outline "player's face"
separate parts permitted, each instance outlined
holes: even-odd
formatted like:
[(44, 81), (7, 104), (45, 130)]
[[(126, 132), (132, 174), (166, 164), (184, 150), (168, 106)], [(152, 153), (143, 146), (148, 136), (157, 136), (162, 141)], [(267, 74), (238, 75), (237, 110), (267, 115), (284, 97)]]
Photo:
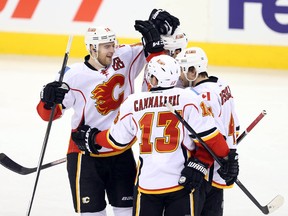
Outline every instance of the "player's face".
[(112, 59), (113, 55), (115, 52), (115, 44), (114, 42), (111, 42), (107, 43), (99, 44), (98, 53), (98, 59), (99, 63), (103, 65), (103, 66), (107, 66), (111, 64), (112, 63)]
[(165, 54), (170, 56), (174, 58), (178, 57), (177, 56), (181, 51), (181, 49), (177, 49), (172, 53), (171, 54), (170, 50), (164, 50), (164, 52)]
[(183, 70), (181, 66), (181, 71), (180, 80), (182, 83), (183, 87), (187, 87), (191, 85), (189, 85), (189, 80), (195, 80), (196, 76), (196, 71), (194, 67), (190, 67), (187, 73), (186, 74), (185, 76), (185, 72), (184, 74)]
[(181, 49), (176, 49), (173, 54), (172, 57), (174, 58), (178, 57), (177, 56), (181, 51)]
[(183, 86), (184, 87), (188, 87), (189, 85), (189, 83), (185, 76), (184, 72), (183, 71), (181, 67), (181, 71), (180, 78), (179, 78)]

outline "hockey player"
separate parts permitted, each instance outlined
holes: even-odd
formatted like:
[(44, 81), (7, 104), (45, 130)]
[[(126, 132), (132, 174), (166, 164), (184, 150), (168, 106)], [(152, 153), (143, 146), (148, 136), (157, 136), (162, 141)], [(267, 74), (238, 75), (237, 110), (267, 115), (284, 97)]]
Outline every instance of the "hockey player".
[(174, 34), (170, 35), (160, 35), (162, 42), (163, 40), (164, 48), (164, 53), (174, 58), (178, 55), (177, 54), (181, 52), (181, 50), (185, 49), (188, 43), (188, 39), (186, 35), (179, 26), (175, 30)]
[[(165, 35), (160, 35), (162, 41), (164, 45), (164, 51), (163, 53), (168, 55), (174, 58), (176, 57), (178, 53), (179, 53), (186, 47), (188, 43), (188, 39), (186, 35), (181, 29), (180, 27), (177, 27), (172, 35), (167, 34)], [(148, 91), (151, 87), (146, 79), (146, 78), (145, 74), (144, 74), (142, 86), (142, 91)], [(178, 87), (182, 85), (179, 81), (178, 81), (176, 85)]]
[[(146, 63), (145, 52), (154, 54), (163, 51), (163, 42), (162, 44), (156, 26), (152, 24), (139, 29), (143, 36), (145, 42), (144, 49), (142, 45), (122, 45), (117, 46), (115, 33), (108, 27), (89, 27), (85, 36), (85, 43), (89, 55), (85, 56), (84, 62), (71, 65), (65, 73), (62, 83), (56, 81), (46, 84), (41, 93), (41, 100), (37, 107), (38, 113), (44, 121), (48, 121), (51, 111), (51, 107), (55, 104), (57, 104), (53, 120), (60, 118), (67, 109), (73, 108), (74, 112), (71, 123), (72, 132), (83, 125), (88, 125), (92, 127), (96, 127), (102, 130), (108, 129), (115, 118), (120, 105), (126, 97), (134, 91), (134, 80), (141, 71)], [(132, 214), (134, 180), (136, 173), (136, 165), (130, 146), (120, 151), (116, 151), (111, 148), (100, 147), (98, 148), (85, 149), (70, 139), (67, 157), (67, 168), (75, 211), (84, 216), (106, 216), (106, 209), (105, 193), (107, 195), (109, 202), (113, 207), (114, 216), (127, 216)], [(166, 12), (164, 14), (157, 12), (161, 19), (159, 21), (157, 16), (153, 17), (159, 28), (164, 24), (174, 31), (177, 26), (170, 25), (165, 20), (165, 18), (169, 19), (173, 16)]]
[(215, 76), (209, 76), (207, 71), (208, 59), (203, 49), (196, 47), (192, 47), (185, 49), (177, 55), (176, 59), (180, 64), (182, 70), (181, 77), (183, 86), (197, 92), (205, 101), (209, 110), (213, 115), (216, 121), (218, 127), (225, 138), (231, 150), (228, 156), (228, 166), (219, 169), (219, 165), (216, 161), (210, 170), (210, 177), (209, 182), (204, 182), (202, 191), (197, 191), (193, 194), (196, 201), (200, 206), (195, 215), (208, 216), (223, 216), (223, 188), (231, 188), (237, 177), (239, 171), (238, 160), (238, 156), (236, 152), (236, 138), (240, 129), (238, 118), (235, 111), (234, 98), (232, 95), (229, 85)]
[[(194, 207), (190, 198), (190, 194), (191, 190), (197, 189), (202, 183), (207, 172), (207, 168), (213, 164), (214, 160), (209, 154), (183, 126), (177, 118), (169, 111), (165, 105), (168, 100), (172, 105), (197, 132), (218, 157), (222, 158), (228, 155), (229, 150), (224, 138), (215, 125), (215, 121), (206, 108), (200, 97), (190, 90), (174, 88), (180, 74), (180, 68), (175, 59), (167, 55), (161, 55), (152, 58), (148, 64), (146, 70), (147, 79), (150, 83), (152, 87), (149, 92), (142, 92), (128, 96), (121, 106), (119, 114), (112, 124), (110, 129), (101, 132), (96, 128), (91, 128), (87, 125), (80, 128), (72, 134), (72, 138), (79, 146), (82, 145), (84, 149), (94, 148), (100, 145), (106, 148), (112, 148), (116, 150), (121, 151), (134, 143), (139, 143), (139, 162), (137, 179), (138, 193), (135, 197), (134, 210), (133, 216), (165, 216), (172, 215), (183, 216), (191, 215)], [(195, 154), (191, 158), (187, 153), (195, 149)]]

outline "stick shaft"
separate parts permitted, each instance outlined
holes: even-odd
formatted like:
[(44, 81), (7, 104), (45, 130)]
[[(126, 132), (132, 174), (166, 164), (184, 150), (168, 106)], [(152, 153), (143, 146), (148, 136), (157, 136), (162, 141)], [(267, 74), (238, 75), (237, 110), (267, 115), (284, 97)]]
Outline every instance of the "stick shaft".
[(263, 110), (254, 120), (247, 128), (246, 130), (242, 132), (242, 133), (237, 139), (237, 145), (242, 141), (244, 137), (246, 137), (249, 132), (261, 121), (266, 114), (267, 114), (265, 110)]
[[(41, 167), (45, 153), (50, 133), (54, 115), (56, 107), (56, 104), (54, 104), (51, 111), (48, 124), (47, 127), (43, 143), (41, 151), (37, 168), (35, 181), (32, 193), (31, 200), (30, 200), (27, 212), (27, 214), (25, 215), (29, 216), (31, 211), (32, 206), (35, 195), (36, 190), (38, 182), (39, 177), (40, 175)], [(68, 60), (70, 50), (73, 36), (69, 36), (69, 39), (67, 45), (66, 50), (63, 61), (62, 67), (60, 73), (59, 82), (62, 82), (64, 76), (65, 70)]]

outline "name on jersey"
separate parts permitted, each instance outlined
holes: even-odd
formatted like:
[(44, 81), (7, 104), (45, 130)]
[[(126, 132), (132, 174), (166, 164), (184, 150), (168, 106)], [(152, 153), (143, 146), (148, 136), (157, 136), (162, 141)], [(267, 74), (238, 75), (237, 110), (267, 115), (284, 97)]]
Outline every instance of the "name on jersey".
[(220, 95), (221, 99), (221, 105), (222, 105), (231, 98), (233, 98), (233, 97), (230, 90), (229, 86), (227, 86), (221, 91)]
[(153, 96), (136, 100), (134, 102), (134, 110), (135, 112), (143, 110), (149, 108), (165, 107), (166, 105), (164, 104), (168, 101), (172, 106), (176, 106), (179, 105), (179, 94), (171, 96)]

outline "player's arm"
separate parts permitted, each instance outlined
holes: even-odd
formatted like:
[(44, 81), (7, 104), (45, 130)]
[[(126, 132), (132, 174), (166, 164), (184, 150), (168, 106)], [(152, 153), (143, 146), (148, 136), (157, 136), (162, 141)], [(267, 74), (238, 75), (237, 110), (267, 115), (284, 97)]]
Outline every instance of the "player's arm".
[[(203, 100), (198, 97), (199, 101), (195, 102), (186, 108), (184, 112), (184, 117), (188, 124), (192, 126), (195, 131), (198, 135), (216, 155), (220, 158), (227, 156), (229, 152), (229, 148), (223, 136), (220, 132), (216, 125), (215, 119), (212, 116), (206, 104)], [(214, 163), (214, 159), (209, 153), (201, 144), (193, 134), (190, 134), (190, 136), (193, 140), (193, 143), (197, 146), (197, 150), (195, 153), (195, 157), (199, 159), (202, 162), (206, 164), (210, 167)]]
[[(118, 115), (112, 124), (109, 130), (100, 131), (96, 128), (91, 128), (87, 125), (81, 126), (75, 131), (73, 131), (71, 136), (74, 142), (76, 143), (80, 150), (84, 151), (88, 150), (88, 152), (93, 153), (98, 152), (94, 148), (102, 147), (111, 148), (117, 151), (120, 151), (124, 149), (129, 148), (134, 144), (136, 140), (136, 136), (138, 128), (136, 123), (132, 117), (132, 113), (126, 112), (127, 105), (130, 103), (126, 101), (121, 105), (120, 110), (124, 115)], [(92, 151), (95, 150), (95, 152)]]
[(101, 131), (95, 138), (95, 142), (103, 147), (110, 148), (111, 148), (117, 151), (120, 151), (124, 149), (129, 147), (134, 144), (137, 139), (136, 136), (132, 136), (134, 137), (130, 140), (130, 137), (129, 140), (127, 143), (120, 142), (116, 139), (110, 134), (110, 130), (104, 130), (106, 131)]
[[(229, 148), (223, 136), (220, 132), (216, 127), (215, 127), (211, 129), (211, 130), (199, 133), (198, 134), (207, 145), (215, 154), (218, 158), (223, 158), (227, 156), (229, 152)], [(197, 146), (197, 150), (195, 153), (195, 157), (202, 161), (204, 163), (208, 165), (209, 168), (214, 162), (213, 158), (210, 154), (201, 144), (197, 139), (193, 137), (193, 134), (192, 137), (194, 142)]]
[(102, 146), (114, 149), (115, 150), (122, 150), (135, 143), (135, 142), (137, 138), (136, 136), (138, 129), (137, 123), (136, 123), (130, 110), (131, 104), (132, 104), (130, 98), (128, 97), (121, 105), (119, 114), (118, 115), (113, 122), (109, 130), (104, 131), (98, 134), (96, 138), (96, 143), (97, 143)]
[[(102, 148), (103, 147), (113, 149), (117, 151), (121, 151), (127, 148), (130, 148), (132, 144), (133, 145), (136, 140), (136, 136), (135, 136), (130, 140), (126, 143), (116, 141), (116, 139), (110, 134), (110, 130), (107, 130), (101, 131), (96, 128), (91, 128), (90, 126), (86, 125), (82, 125), (76, 130), (72, 132), (71, 137), (80, 150), (85, 152), (94, 154), (98, 154), (98, 150)], [(116, 132), (120, 134), (124, 132), (118, 131), (119, 132)]]
[[(223, 136), (215, 126), (215, 122), (212, 116), (207, 113), (207, 118), (202, 115), (199, 111), (201, 111), (201, 108), (195, 105), (191, 104), (190, 108), (185, 108), (188, 110), (184, 110), (184, 117), (190, 125), (194, 125), (194, 131), (202, 131), (198, 134), (203, 140), (207, 145), (218, 157), (223, 157), (228, 155), (229, 149), (225, 140)], [(194, 135), (190, 134), (190, 136), (193, 140), (192, 144), (196, 145), (197, 147), (194, 146), (193, 156), (185, 163), (185, 166), (181, 173), (178, 183), (184, 187), (188, 191), (199, 188), (208, 172), (208, 168), (214, 163), (214, 159), (209, 153), (198, 141)], [(190, 140), (187, 131), (186, 133), (184, 143)]]

